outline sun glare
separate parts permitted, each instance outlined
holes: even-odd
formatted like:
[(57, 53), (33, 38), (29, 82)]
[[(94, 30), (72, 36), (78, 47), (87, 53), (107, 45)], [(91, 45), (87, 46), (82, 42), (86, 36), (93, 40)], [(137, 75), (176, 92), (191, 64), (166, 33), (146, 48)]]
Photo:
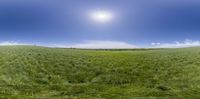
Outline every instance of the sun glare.
[(105, 23), (110, 21), (113, 17), (112, 13), (107, 11), (95, 11), (91, 13), (91, 18), (95, 21), (101, 23)]

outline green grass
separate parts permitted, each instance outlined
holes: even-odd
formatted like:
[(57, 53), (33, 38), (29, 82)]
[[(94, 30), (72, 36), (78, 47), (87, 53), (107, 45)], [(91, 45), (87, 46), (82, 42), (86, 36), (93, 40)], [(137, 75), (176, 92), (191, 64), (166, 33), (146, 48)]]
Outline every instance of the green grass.
[(175, 98), (191, 97), (200, 98), (200, 48), (196, 47), (192, 48), (168, 49), (148, 49), (126, 50), (91, 50), (69, 49), (50, 48), (31, 46), (7, 46), (3, 47), (0, 47), (0, 98), (11, 99), (50, 99), (48, 98), (57, 99), (139, 99), (144, 99), (144, 97), (153, 99), (157, 97), (161, 97)]

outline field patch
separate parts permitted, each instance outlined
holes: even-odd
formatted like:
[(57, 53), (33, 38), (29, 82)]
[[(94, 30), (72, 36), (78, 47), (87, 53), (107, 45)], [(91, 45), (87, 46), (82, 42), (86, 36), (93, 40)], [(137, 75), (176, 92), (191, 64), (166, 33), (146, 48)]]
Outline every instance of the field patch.
[(31, 98), (46, 98), (59, 99), (59, 98), (70, 99), (131, 99), (142, 97), (200, 97), (200, 60), (200, 48), (196, 47), (192, 48), (168, 49), (159, 49), (113, 50), (92, 50), (70, 49), (51, 48), (31, 46), (10, 46), (6, 47), (0, 47), (0, 98)]

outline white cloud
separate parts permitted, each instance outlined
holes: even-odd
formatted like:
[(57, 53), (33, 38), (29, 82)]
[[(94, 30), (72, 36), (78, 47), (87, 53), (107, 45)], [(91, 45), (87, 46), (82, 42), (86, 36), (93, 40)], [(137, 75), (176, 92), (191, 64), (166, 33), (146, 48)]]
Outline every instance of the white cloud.
[[(93, 49), (112, 49), (116, 48), (114, 49), (132, 48), (137, 48), (137, 47), (131, 44), (125, 43), (127, 42), (115, 41), (103, 41), (93, 40), (89, 40), (91, 41), (87, 41), (83, 43), (74, 44), (70, 45), (55, 44), (47, 45), (43, 44), (39, 44), (39, 43), (35, 45), (43, 46), (52, 47), (67, 48), (78, 48)], [(5, 42), (0, 42), (0, 46), (5, 46), (20, 45), (33, 45), (35, 44), (26, 43), (22, 43), (14, 41), (3, 41)]]
[[(39, 43), (35, 45), (50, 47), (67, 48), (75, 48), (92, 49), (123, 49), (140, 48), (136, 46), (122, 41), (109, 41), (93, 40), (88, 40), (90, 41), (86, 41), (82, 43), (73, 44), (69, 45), (55, 44), (50, 45), (40, 44)], [(178, 48), (187, 47), (200, 46), (200, 41), (198, 40), (195, 41), (187, 39), (186, 40), (181, 42), (179, 41), (178, 41), (171, 43), (161, 43), (159, 42), (151, 43), (152, 46), (149, 48)], [(4, 42), (0, 42), (0, 46), (4, 46), (21, 45), (34, 45), (36, 44), (24, 43), (13, 41), (2, 41)]]
[(151, 43), (151, 45), (156, 46), (156, 45), (160, 45), (162, 43)]
[(19, 45), (30, 45), (32, 44), (22, 43), (11, 41), (3, 41), (5, 42), (0, 42), (0, 46), (6, 46)]
[(188, 47), (200, 46), (200, 41), (197, 40), (195, 41), (187, 39), (186, 40), (181, 42), (179, 41), (177, 41), (173, 43), (157, 43), (159, 42), (155, 43), (152, 43), (151, 45), (156, 48), (175, 48)]
[(83, 43), (70, 45), (58, 45), (56, 44), (50, 47), (57, 47), (72, 48), (78, 48), (93, 49), (115, 49), (113, 48), (117, 49), (130, 48), (137, 48), (137, 46), (131, 44), (125, 43), (127, 42), (115, 41), (104, 41), (90, 40), (92, 41), (87, 41)]

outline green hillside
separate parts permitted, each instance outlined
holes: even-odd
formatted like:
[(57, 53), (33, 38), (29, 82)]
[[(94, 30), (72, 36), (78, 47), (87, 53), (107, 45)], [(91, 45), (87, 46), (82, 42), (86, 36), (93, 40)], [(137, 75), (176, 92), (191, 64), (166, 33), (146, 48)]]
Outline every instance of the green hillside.
[(200, 48), (196, 47), (192, 48), (168, 49), (148, 49), (126, 50), (91, 50), (69, 49), (50, 48), (29, 46), (8, 46), (6, 47), (0, 47), (0, 98), (23, 99), (50, 99), (48, 98), (57, 99), (134, 99), (140, 97), (191, 97), (200, 98)]

